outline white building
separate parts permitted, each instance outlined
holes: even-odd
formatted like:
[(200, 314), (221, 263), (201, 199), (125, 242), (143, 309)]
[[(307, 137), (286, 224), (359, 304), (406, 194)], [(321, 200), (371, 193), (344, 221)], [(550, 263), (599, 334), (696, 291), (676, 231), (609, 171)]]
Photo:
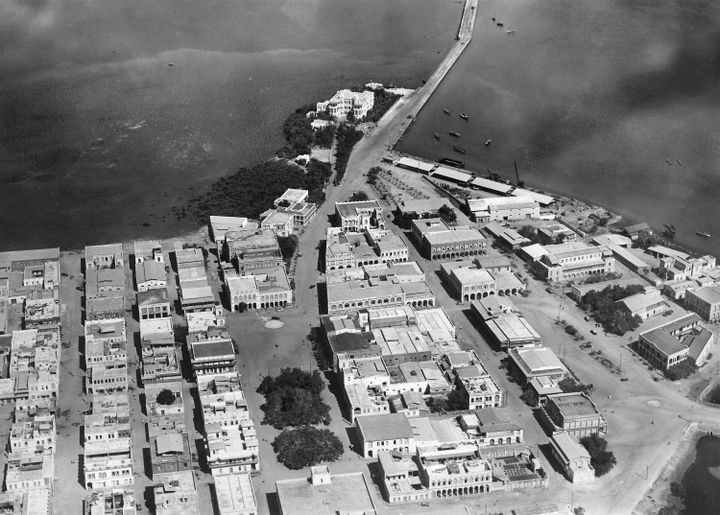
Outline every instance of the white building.
[(249, 473), (219, 473), (213, 471), (214, 486), (219, 510), (219, 515), (257, 515), (257, 503), (252, 483), (252, 479)]
[(468, 198), (466, 201), (467, 207), (474, 219), (478, 222), (484, 223), (494, 221), (514, 221), (539, 218), (540, 214), (540, 205), (530, 197), (522, 196), (515, 197), (500, 197)]
[(347, 89), (340, 90), (329, 100), (317, 103), (316, 112), (327, 112), (333, 117), (341, 121), (346, 120), (351, 112), (353, 116), (354, 120), (361, 120), (365, 118), (374, 105), (374, 94), (372, 91), (354, 92)]

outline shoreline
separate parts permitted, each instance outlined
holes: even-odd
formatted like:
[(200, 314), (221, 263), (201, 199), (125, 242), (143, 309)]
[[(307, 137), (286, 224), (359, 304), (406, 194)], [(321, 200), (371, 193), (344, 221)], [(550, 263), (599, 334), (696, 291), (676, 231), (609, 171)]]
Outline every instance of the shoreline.
[(673, 452), (668, 458), (655, 479), (632, 510), (632, 515), (644, 515), (657, 512), (664, 507), (674, 505), (674, 502), (670, 502), (674, 497), (671, 492), (671, 483), (680, 482), (687, 471), (697, 458), (697, 443), (701, 437), (706, 436), (711, 432), (720, 434), (720, 427), (703, 425), (696, 423), (690, 423), (684, 430), (680, 440)]

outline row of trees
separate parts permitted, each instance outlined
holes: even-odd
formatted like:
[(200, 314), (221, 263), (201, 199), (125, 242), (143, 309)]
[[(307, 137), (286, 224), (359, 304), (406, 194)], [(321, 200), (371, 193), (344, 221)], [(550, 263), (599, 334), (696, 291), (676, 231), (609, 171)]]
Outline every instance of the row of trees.
[(342, 124), (337, 128), (336, 139), (335, 165), (336, 175), (333, 184), (338, 185), (342, 181), (350, 155), (354, 146), (362, 137), (363, 133), (350, 124)]
[(639, 327), (642, 321), (641, 317), (635, 316), (628, 312), (622, 304), (615, 302), (629, 296), (643, 291), (643, 287), (639, 285), (631, 285), (624, 287), (615, 285), (607, 287), (601, 291), (592, 291), (584, 295), (579, 303), (580, 307), (591, 311), (594, 317), (603, 327), (605, 331), (620, 336)]
[(330, 430), (312, 427), (316, 424), (329, 424), (331, 420), (329, 415), (330, 407), (323, 402), (321, 395), (326, 385), (317, 369), (312, 374), (297, 368), (284, 368), (277, 377), (265, 376), (256, 392), (265, 396), (265, 402), (261, 408), (265, 415), (262, 423), (271, 425), (277, 429), (283, 430), (271, 443), (279, 461), (291, 469), (300, 469), (323, 462), (336, 461), (344, 452), (342, 443)]

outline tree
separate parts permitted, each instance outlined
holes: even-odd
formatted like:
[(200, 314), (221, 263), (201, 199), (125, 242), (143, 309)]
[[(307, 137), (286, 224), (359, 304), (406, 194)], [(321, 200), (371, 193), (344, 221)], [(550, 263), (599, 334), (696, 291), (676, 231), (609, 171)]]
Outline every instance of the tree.
[(238, 311), (242, 313), (246, 311), (248, 307), (247, 303), (243, 302), (240, 302), (238, 305)]
[(380, 167), (376, 166), (371, 168), (368, 172), (367, 177), (367, 183), (372, 185), (376, 184), (379, 174), (383, 169)]
[(297, 236), (293, 234), (285, 237), (278, 237), (278, 244), (283, 258), (287, 261), (291, 259), (297, 248), (299, 241)]
[(596, 434), (581, 438), (580, 442), (589, 452), (591, 459), (591, 464), (595, 470), (595, 475), (598, 477), (602, 476), (609, 472), (617, 462), (613, 452), (607, 450), (607, 441)]
[(299, 108), (287, 117), (283, 125), (283, 131), (288, 145), (283, 148), (285, 157), (293, 158), (301, 154), (306, 154), (310, 152), (310, 148), (314, 137), (314, 132), (311, 123), (306, 114), (311, 107), (307, 106)]
[(449, 224), (453, 224), (457, 221), (457, 216), (454, 210), (446, 204), (439, 208), (438, 213), (443, 220), (444, 221)]
[(342, 442), (329, 429), (317, 429), (310, 426), (306, 426), (284, 431), (278, 435), (272, 443), (273, 449), (277, 454), (278, 461), (293, 470), (298, 470), (324, 462), (330, 462), (335, 461), (341, 457), (344, 451)]
[(363, 132), (356, 130), (354, 126), (347, 124), (341, 124), (336, 131), (336, 145), (335, 162), (336, 176), (333, 182), (337, 185), (342, 181), (353, 146), (362, 138)]
[(367, 201), (369, 198), (367, 194), (363, 191), (355, 191), (348, 200), (349, 201), (351, 202), (356, 201)]
[(330, 422), (330, 407), (322, 401), (321, 393), (326, 386), (317, 370), (311, 374), (298, 368), (285, 368), (278, 377), (265, 376), (257, 391), (265, 396), (266, 402), (261, 407), (265, 415), (262, 423), (271, 425), (279, 430), (289, 426), (298, 426)]
[(331, 124), (316, 130), (314, 133), (313, 144), (319, 147), (328, 148), (332, 146), (333, 139), (335, 134), (335, 126)]
[(573, 337), (577, 335), (578, 331), (574, 326), (570, 325), (566, 325), (564, 329), (566, 333)]
[(590, 395), (594, 389), (594, 384), (586, 384), (575, 381), (572, 377), (568, 377), (561, 380), (558, 385), (564, 393), (581, 392)]
[(453, 390), (448, 394), (447, 399), (447, 407), (449, 411), (460, 410), (468, 409), (468, 400), (464, 391), (460, 390)]
[(530, 225), (524, 225), (517, 231), (520, 235), (524, 237), (529, 239), (534, 242), (537, 242), (537, 235), (536, 231), (534, 227)]
[(171, 405), (174, 403), (176, 396), (171, 390), (167, 389), (162, 389), (158, 394), (156, 398), (157, 403), (164, 405)]
[(621, 336), (627, 332), (636, 329), (642, 323), (642, 319), (638, 316), (634, 316), (621, 304), (617, 303), (617, 301), (639, 292), (643, 291), (643, 287), (639, 285), (632, 285), (625, 287), (621, 287), (617, 285), (607, 287), (601, 291), (591, 291), (584, 295), (579, 303), (580, 307), (592, 311), (594, 317), (598, 322), (602, 324), (605, 331), (611, 333)]
[(545, 280), (547, 276), (546, 268), (537, 261), (533, 261), (528, 267), (529, 273), (539, 280)]

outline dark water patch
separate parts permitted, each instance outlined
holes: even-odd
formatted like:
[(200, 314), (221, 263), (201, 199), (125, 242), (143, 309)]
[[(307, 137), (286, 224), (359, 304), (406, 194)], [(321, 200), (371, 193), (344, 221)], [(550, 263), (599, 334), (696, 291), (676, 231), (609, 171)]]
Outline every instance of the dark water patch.
[[(521, 177), (527, 184), (595, 201), (621, 214), (629, 221), (645, 221), (658, 228), (669, 222), (677, 227), (676, 242), (703, 253), (720, 255), (720, 212), (716, 209), (720, 178), (720, 63), (720, 2), (703, 0), (520, 0), (512, 3), (490, 0), (478, 7), (478, 21), (472, 42), (422, 111), (400, 145), (401, 151), (432, 159), (452, 154), (452, 145), (433, 141), (433, 132), (461, 131), (467, 169), (483, 173), (489, 169), (507, 178), (514, 178), (513, 161), (517, 161)], [(442, 114), (443, 106), (470, 114), (470, 122), (458, 130), (453, 119)], [(509, 36), (489, 22), (492, 15), (516, 32)], [(698, 238), (696, 230), (710, 232), (714, 238)], [(486, 139), (493, 139), (492, 147), (482, 146)]]
[(703, 400), (714, 404), (720, 404), (720, 384), (718, 384), (709, 392)]
[(39, 183), (48, 183), (56, 180), (60, 177), (56, 174), (52, 173), (46, 173), (48, 174), (43, 174), (36, 176), (33, 180)]
[(708, 435), (700, 438), (696, 445), (696, 456), (695, 460), (685, 473), (682, 479), (682, 484), (684, 488), (684, 504), (683, 515), (717, 515), (720, 511), (720, 480), (718, 476), (718, 467), (720, 467), (720, 438)]

